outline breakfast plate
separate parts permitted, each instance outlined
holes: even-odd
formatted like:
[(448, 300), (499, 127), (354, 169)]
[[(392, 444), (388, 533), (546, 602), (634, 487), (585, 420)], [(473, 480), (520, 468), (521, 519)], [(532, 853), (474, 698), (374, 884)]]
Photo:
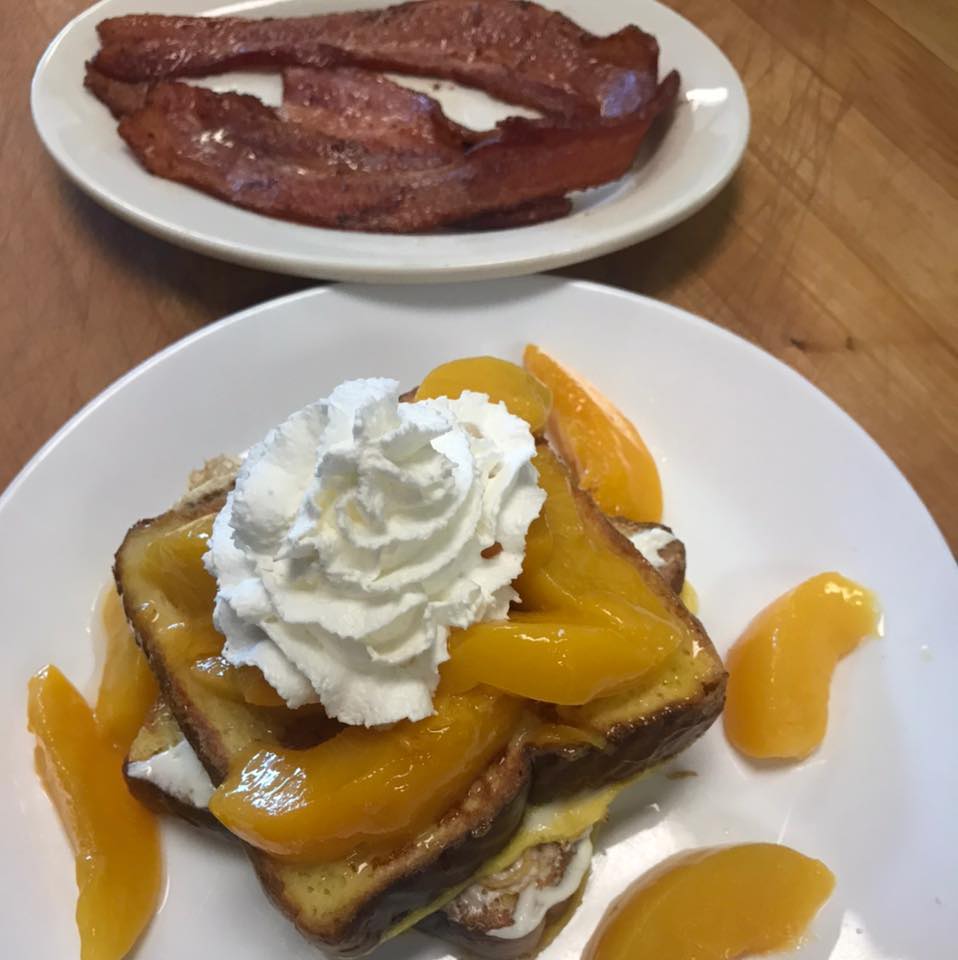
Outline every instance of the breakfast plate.
[[(801, 579), (824, 570), (837, 569), (876, 590), (884, 611), (884, 636), (867, 642), (837, 669), (826, 743), (807, 761), (794, 765), (752, 765), (730, 749), (719, 723), (678, 760), (620, 796), (597, 836), (597, 853), (581, 907), (542, 956), (546, 960), (576, 959), (609, 901), (646, 869), (683, 849), (754, 840), (781, 841), (828, 864), (838, 884), (797, 956), (819, 960), (942, 960), (952, 957), (958, 931), (954, 902), (958, 775), (949, 733), (958, 728), (958, 704), (952, 690), (958, 659), (952, 633), (958, 618), (958, 572), (942, 536), (907, 481), (867, 435), (804, 378), (744, 341), (678, 309), (612, 289), (541, 276), (482, 284), (419, 288), (334, 286), (299, 293), (229, 317), (168, 348), (117, 382), (76, 416), (41, 450), (0, 499), (0, 595), (8, 636), (0, 658), (0, 702), (7, 732), (0, 746), (8, 787), (0, 795), (4, 943), (9, 954), (42, 960), (77, 956), (73, 863), (67, 843), (32, 768), (32, 741), (25, 728), (25, 681), (43, 663), (54, 661), (89, 695), (97, 685), (93, 606), (109, 576), (113, 552), (133, 520), (160, 512), (179, 495), (189, 471), (217, 452), (242, 450), (287, 414), (349, 377), (384, 375), (411, 386), (438, 362), (475, 353), (517, 359), (530, 340), (570, 362), (635, 420), (658, 462), (665, 493), (665, 518), (688, 544), (689, 576), (700, 598), (700, 616), (723, 653), (757, 610)], [(164, 902), (136, 957), (311, 957), (317, 954), (267, 902), (237, 848), (172, 821), (164, 827), (168, 880)], [(384, 960), (435, 960), (449, 956), (443, 943), (412, 932), (380, 950)], [(602, 336), (585, 332), (582, 317), (603, 316)]]
[[(97, 51), (96, 24), (104, 18), (135, 12), (264, 16), (287, 16), (386, 5), (385, 0), (260, 0), (218, 6), (208, 0), (102, 0), (70, 22), (54, 40), (38, 65), (31, 92), (35, 124), (48, 150), (69, 178), (109, 210), (159, 237), (208, 254), (252, 266), (305, 276), (373, 282), (448, 281), (526, 274), (586, 259), (629, 245), (667, 229), (707, 203), (729, 179), (741, 159), (749, 130), (749, 109), (741, 80), (720, 50), (692, 24), (655, 0), (616, 0), (599, 4), (583, 0), (558, 0), (550, 4), (594, 32), (605, 35), (633, 22), (657, 36), (661, 49), (661, 75), (676, 67), (683, 75), (679, 103), (671, 121), (653, 129), (633, 170), (620, 181), (577, 195), (573, 214), (555, 221), (510, 230), (460, 231), (414, 235), (394, 235), (321, 229), (258, 215), (147, 173), (124, 145), (107, 110), (82, 87), (84, 63)], [(437, 97), (454, 120), (482, 129), (516, 110), (453, 84), (419, 85)], [(236, 72), (205, 81), (219, 91), (233, 89), (253, 93), (270, 104), (279, 102), (279, 76)]]

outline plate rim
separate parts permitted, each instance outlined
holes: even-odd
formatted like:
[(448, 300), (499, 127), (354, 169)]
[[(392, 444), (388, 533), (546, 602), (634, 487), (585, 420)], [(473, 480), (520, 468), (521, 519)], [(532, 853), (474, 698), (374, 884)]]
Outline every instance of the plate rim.
[[(551, 292), (563, 289), (576, 289), (600, 296), (614, 296), (670, 315), (670, 319), (734, 343), (756, 359), (797, 383), (810, 400), (831, 409), (850, 428), (858, 433), (885, 462), (922, 511), (946, 556), (954, 557), (938, 522), (905, 473), (870, 433), (836, 401), (801, 373), (751, 340), (688, 310), (646, 295), (593, 281), (542, 274), (491, 280), (492, 284), (506, 284), (532, 292)], [(7, 509), (20, 489), (51, 452), (101, 406), (130, 383), (175, 354), (235, 324), (242, 323), (266, 310), (282, 309), (289, 303), (353, 291), (372, 291), (379, 297), (391, 286), (351, 283), (332, 283), (309, 287), (262, 301), (219, 318), (181, 337), (146, 358), (110, 383), (64, 422), (34, 453), (0, 493), (0, 515)], [(403, 284), (392, 284), (397, 287), (407, 287)]]
[(727, 185), (741, 164), (751, 133), (751, 110), (745, 85), (738, 71), (718, 44), (695, 24), (659, 0), (643, 1), (667, 12), (711, 47), (723, 62), (735, 87), (733, 97), (741, 106), (741, 128), (726, 167), (718, 170), (698, 192), (689, 193), (678, 203), (674, 197), (658, 221), (634, 228), (627, 219), (589, 242), (488, 263), (467, 254), (460, 262), (404, 265), (397, 259), (368, 268), (355, 257), (340, 258), (330, 251), (308, 255), (281, 253), (267, 247), (257, 247), (245, 241), (240, 246), (226, 236), (199, 233), (129, 202), (99, 184), (91, 183), (41, 118), (39, 102), (46, 73), (64, 41), (75, 30), (115, 5), (119, 0), (100, 0), (71, 18), (52, 39), (37, 62), (30, 84), (30, 111), (34, 127), (48, 155), (72, 184), (107, 211), (150, 235), (183, 248), (227, 262), (306, 278), (381, 284), (455, 282), (486, 279), (504, 279), (590, 260), (657, 236), (701, 210)]

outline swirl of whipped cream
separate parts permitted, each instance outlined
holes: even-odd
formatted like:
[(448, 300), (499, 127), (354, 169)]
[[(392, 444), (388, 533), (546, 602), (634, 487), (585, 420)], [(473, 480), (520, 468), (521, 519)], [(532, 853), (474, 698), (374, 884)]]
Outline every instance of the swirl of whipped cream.
[(514, 593), (510, 585), (522, 568), (527, 530), (546, 499), (531, 461), (536, 448), (527, 424), (482, 394), (466, 392), (459, 398), (400, 403), (398, 383), (387, 378), (344, 382), (328, 396), (294, 413), (249, 451), (227, 502), (215, 520), (205, 561), (218, 583), (213, 622), (225, 636), (224, 657), (234, 665), (255, 665), (291, 708), (319, 700), (329, 715), (346, 723), (372, 725), (429, 716), (449, 629), (505, 616)]

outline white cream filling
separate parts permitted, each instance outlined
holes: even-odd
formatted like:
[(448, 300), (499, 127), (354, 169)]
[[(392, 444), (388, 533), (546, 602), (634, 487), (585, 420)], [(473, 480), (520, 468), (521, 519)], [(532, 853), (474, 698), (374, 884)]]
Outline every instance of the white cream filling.
[(661, 556), (661, 551), (677, 538), (667, 530), (659, 527), (651, 527), (646, 529), (638, 530), (627, 537), (633, 545), (652, 566), (659, 569), (665, 566), (667, 561)]
[(571, 897), (579, 887), (591, 863), (593, 847), (590, 835), (586, 833), (578, 840), (574, 855), (568, 864), (558, 885), (541, 887), (534, 884), (524, 887), (519, 894), (513, 916), (513, 923), (509, 926), (487, 931), (489, 935), (504, 939), (518, 939), (534, 931), (544, 919), (550, 909)]
[(159, 752), (146, 760), (129, 762), (125, 768), (128, 776), (150, 782), (160, 790), (181, 802), (199, 809), (206, 808), (214, 791), (212, 782), (188, 741), (184, 738), (168, 749)]

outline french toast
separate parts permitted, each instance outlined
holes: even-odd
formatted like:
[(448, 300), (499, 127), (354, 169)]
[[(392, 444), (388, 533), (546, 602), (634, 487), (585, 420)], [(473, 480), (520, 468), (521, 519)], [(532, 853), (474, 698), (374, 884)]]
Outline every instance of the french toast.
[[(466, 947), (471, 953), (503, 960), (527, 955), (536, 949), (547, 927), (566, 912), (586, 873), (592, 846), (587, 837), (536, 844), (523, 851), (514, 861), (492, 875), (477, 879), (447, 904), (421, 920), (418, 928)], [(189, 748), (167, 704), (159, 698), (130, 749), (125, 770), (131, 791), (151, 809), (178, 816), (200, 827), (219, 828), (225, 837), (229, 835), (205, 807), (205, 801), (184, 794), (181, 771), (172, 777), (151, 765), (157, 757), (177, 756)], [(682, 590), (685, 574), (685, 548), (668, 527), (656, 524), (614, 519), (613, 524), (638, 548), (658, 545), (658, 550), (646, 550), (645, 555), (676, 594)], [(227, 485), (236, 466), (232, 461), (214, 461), (190, 477), (191, 489), (184, 502), (190, 502), (210, 492), (216, 483)], [(211, 789), (208, 778), (203, 773), (204, 789)], [(651, 540), (641, 538), (653, 533)]]
[[(252, 863), (269, 895), (306, 936), (342, 956), (367, 953), (402, 922), (458, 893), (506, 843), (519, 825), (530, 795), (542, 802), (634, 776), (683, 749), (709, 726), (721, 710), (725, 679), (721, 662), (700, 623), (686, 610), (668, 584), (610, 522), (598, 515), (600, 526), (615, 549), (630, 559), (673, 616), (685, 622), (691, 641), (628, 690), (582, 707), (554, 708), (557, 722), (582, 727), (595, 742), (537, 747), (518, 739), (475, 781), (462, 801), (410, 844), (360, 863), (348, 860), (319, 864), (295, 864), (247, 847)], [(231, 762), (253, 742), (275, 740), (305, 745), (330, 735), (324, 717), (298, 715), (290, 725), (289, 711), (239, 702), (217, 694), (197, 680), (169, 628), (178, 618), (176, 587), (149, 573), (168, 538), (221, 508), (226, 481), (215, 484), (156, 519), (139, 522), (131, 529), (117, 553), (114, 572), (128, 620), (155, 673), (171, 715), (197, 753), (214, 784), (223, 781)], [(446, 913), (449, 923), (442, 933), (451, 939), (470, 940), (465, 926)], [(598, 510), (584, 494), (578, 494), (593, 512)]]
[[(588, 837), (537, 844), (523, 851), (517, 859), (492, 875), (476, 880), (451, 901), (422, 920), (418, 928), (465, 947), (472, 953), (501, 960), (528, 955), (537, 947), (548, 927), (567, 910), (585, 874), (592, 847), (577, 854), (579, 846), (589, 844)], [(154, 758), (166, 754), (175, 755), (186, 747), (181, 730), (165, 702), (159, 698), (128, 753), (126, 768), (127, 778), (132, 792), (151, 809), (178, 816), (200, 827), (219, 828), (224, 836), (229, 836), (201, 801), (185, 796), (149, 766)], [(647, 543), (634, 535), (652, 533), (659, 550), (644, 553), (676, 594), (682, 590), (685, 574), (685, 551), (683, 543), (663, 525), (615, 519), (613, 523), (637, 548)], [(235, 463), (216, 460), (191, 476), (191, 490), (186, 503), (210, 492), (218, 481), (221, 487), (229, 482)], [(501, 935), (503, 929), (511, 931), (508, 937)]]
[[(574, 841), (557, 840), (528, 847), (501, 870), (472, 882), (451, 901), (425, 917), (416, 925), (420, 930), (465, 947), (472, 953), (501, 960), (530, 955), (537, 948), (547, 927), (569, 907), (588, 869), (572, 863), (578, 844)], [(180, 796), (168, 777), (159, 776), (152, 765), (156, 758), (189, 748), (177, 723), (165, 701), (159, 697), (128, 752), (124, 771), (130, 791), (149, 809), (183, 819), (197, 827), (216, 831), (225, 839), (234, 839), (202, 803)], [(550, 905), (530, 919), (527, 933), (505, 939), (496, 932), (520, 923), (522, 892), (537, 885), (550, 896)], [(591, 842), (584, 836), (579, 842), (589, 845), (584, 852), (591, 859)]]

